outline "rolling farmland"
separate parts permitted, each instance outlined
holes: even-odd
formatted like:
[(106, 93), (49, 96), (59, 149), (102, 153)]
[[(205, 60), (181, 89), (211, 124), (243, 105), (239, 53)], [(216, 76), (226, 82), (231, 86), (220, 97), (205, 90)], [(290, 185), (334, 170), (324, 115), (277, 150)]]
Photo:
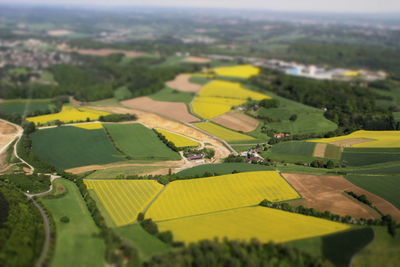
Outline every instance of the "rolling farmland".
[(206, 119), (211, 119), (219, 116), (230, 111), (233, 107), (241, 105), (245, 103), (250, 99), (257, 100), (267, 99), (271, 97), (264, 94), (252, 91), (243, 87), (240, 83), (219, 80), (215, 80), (206, 84), (201, 90), (198, 95), (191, 104), (195, 113), (202, 117)]
[(201, 176), (205, 173), (209, 173), (213, 174), (215, 173), (219, 175), (227, 174), (231, 174), (233, 171), (244, 172), (264, 171), (269, 170), (273, 170), (273, 167), (269, 166), (252, 164), (244, 163), (222, 163), (220, 164), (205, 164), (181, 171), (177, 175), (181, 177), (194, 176)]
[(207, 178), (175, 181), (169, 184), (164, 191), (148, 210), (146, 217), (158, 221), (213, 212), (223, 210), (256, 205), (265, 199), (269, 200), (273, 202), (299, 198), (300, 197), (294, 189), (282, 178), (278, 172), (270, 171), (262, 172), (251, 172), (219, 176)]
[(344, 162), (351, 166), (361, 166), (382, 163), (391, 162), (395, 162), (400, 160), (400, 148), (345, 148), (342, 154), (342, 158)]
[(193, 125), (209, 133), (229, 142), (230, 141), (239, 141), (254, 140), (255, 138), (250, 136), (239, 133), (225, 128), (213, 123), (209, 122), (203, 122), (201, 123), (197, 123)]
[(389, 148), (400, 147), (400, 131), (369, 131), (361, 130), (352, 133), (348, 135), (323, 139), (310, 140), (310, 142), (328, 143), (346, 147), (369, 148), (382, 148), (386, 147)]
[(381, 175), (382, 176), (374, 175), (372, 176), (359, 174), (361, 175), (347, 175), (345, 178), (354, 184), (362, 188), (383, 198), (390, 202), (398, 208), (400, 209), (400, 194), (399, 196), (400, 188), (400, 176), (392, 175), (385, 175), (387, 176)]
[(188, 147), (196, 147), (200, 145), (199, 143), (193, 140), (181, 135), (173, 133), (172, 132), (161, 129), (157, 129), (157, 133), (158, 132), (164, 136), (167, 140), (173, 143), (174, 143), (175, 146), (179, 148)]
[(143, 160), (180, 160), (180, 155), (169, 148), (162, 142), (154, 132), (141, 124), (136, 123), (134, 124), (104, 124), (105, 127), (117, 148), (127, 155), (134, 159)]
[(33, 152), (42, 160), (51, 164), (58, 168), (66, 169), (95, 164), (105, 164), (122, 161), (126, 160), (125, 156), (116, 150), (106, 135), (104, 129), (88, 130), (70, 126), (63, 126), (61, 127), (53, 128), (37, 131), (31, 135)]
[(231, 239), (248, 241), (255, 237), (262, 242), (284, 242), (317, 236), (325, 235), (350, 229), (350, 226), (343, 224), (308, 216), (262, 207), (251, 207), (247, 208), (243, 208), (184, 218), (162, 222), (158, 224), (161, 231), (165, 231), (169, 230), (173, 232), (175, 239), (189, 243), (205, 239), (212, 239), (216, 237), (220, 239), (227, 237)]
[(135, 222), (139, 213), (142, 212), (151, 201), (161, 190), (163, 186), (153, 180), (84, 180), (85, 183), (89, 190), (94, 190), (98, 197), (116, 225), (121, 226)]
[(211, 71), (215, 73), (215, 74), (219, 76), (223, 76), (241, 78), (246, 78), (244, 79), (250, 78), (259, 74), (260, 73), (260, 69), (251, 65), (238, 65), (236, 66), (220, 67), (212, 69)]
[(79, 123), (81, 124), (76, 124), (72, 126), (75, 127), (88, 130), (92, 130), (103, 129), (103, 127), (102, 123)]
[(84, 108), (76, 108), (72, 106), (63, 106), (62, 111), (58, 113), (39, 116), (26, 118), (27, 120), (33, 122), (38, 125), (40, 124), (44, 124), (58, 120), (67, 123), (81, 121), (86, 121), (87, 119), (92, 120), (98, 120), (100, 116), (108, 115), (110, 113)]

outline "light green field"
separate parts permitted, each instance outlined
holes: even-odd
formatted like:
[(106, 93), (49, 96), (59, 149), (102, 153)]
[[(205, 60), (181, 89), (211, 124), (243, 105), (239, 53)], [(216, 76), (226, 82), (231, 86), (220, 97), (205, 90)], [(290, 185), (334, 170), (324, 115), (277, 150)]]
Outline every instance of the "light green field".
[(0, 113), (11, 114), (29, 114), (36, 111), (45, 111), (55, 109), (55, 106), (51, 104), (52, 100), (50, 99), (36, 99), (34, 100), (30, 99), (28, 100), (21, 99), (17, 100), (7, 100), (3, 102), (0, 102)]
[(102, 170), (98, 170), (86, 177), (86, 178), (91, 179), (110, 179), (119, 177), (124, 176), (124, 177), (128, 176), (137, 175), (144, 173), (155, 171), (160, 169), (164, 167), (152, 166), (130, 166), (128, 167), (121, 167), (109, 169)]
[(159, 240), (159, 239), (145, 231), (138, 223), (133, 225), (129, 225), (124, 227), (115, 228), (116, 233), (120, 235), (120, 237), (126, 240), (139, 250), (140, 260), (147, 260), (156, 255), (162, 254), (167, 252), (171, 249), (167, 244)]
[(177, 102), (190, 103), (195, 95), (193, 93), (183, 92), (172, 89), (168, 87), (167, 87), (154, 94), (149, 96), (151, 98), (158, 101)]
[(194, 124), (197, 127), (217, 137), (227, 141), (250, 141), (255, 139), (253, 137), (236, 132), (210, 122), (203, 122)]
[[(75, 184), (67, 180), (59, 179), (54, 183), (61, 183), (67, 189), (68, 193), (62, 197), (51, 199), (39, 199), (43, 204), (51, 213), (56, 224), (56, 245), (54, 255), (51, 266), (59, 267), (82, 266), (105, 266), (104, 256), (105, 252), (105, 245), (102, 238), (94, 235), (99, 234), (99, 230), (95, 224), (78, 189)], [(66, 216), (70, 219), (70, 223), (64, 223), (59, 220), (62, 216)]]

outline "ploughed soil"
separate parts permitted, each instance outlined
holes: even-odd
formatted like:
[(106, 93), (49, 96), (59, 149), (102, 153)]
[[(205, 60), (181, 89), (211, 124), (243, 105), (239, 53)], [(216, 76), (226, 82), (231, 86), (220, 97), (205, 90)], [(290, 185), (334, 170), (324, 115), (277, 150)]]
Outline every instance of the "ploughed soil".
[(174, 80), (170, 81), (167, 82), (166, 85), (171, 88), (180, 91), (187, 92), (191, 92), (195, 93), (201, 90), (202, 87), (203, 86), (198, 84), (190, 82), (191, 75), (189, 74), (181, 74), (177, 76), (176, 77)]
[(324, 158), (325, 156), (325, 152), (327, 145), (328, 144), (322, 143), (317, 143), (314, 150), (313, 156), (316, 157)]
[(188, 122), (186, 123), (200, 121), (198, 118), (189, 113), (187, 105), (183, 103), (173, 102), (157, 101), (152, 99), (148, 97), (139, 97), (134, 99), (126, 100), (121, 102), (125, 107), (131, 108), (138, 109), (154, 113), (179, 121)]
[(339, 141), (331, 142), (330, 144), (336, 145), (342, 147), (350, 147), (357, 144), (373, 141), (375, 141), (375, 139), (365, 138), (350, 138), (348, 139)]
[(17, 137), (19, 133), (19, 129), (16, 128), (16, 127), (9, 123), (3, 120), (0, 120), (0, 154), (4, 152), (7, 146)]
[(61, 29), (57, 30), (52, 30), (47, 32), (48, 35), (53, 36), (60, 36), (72, 34), (73, 32), (69, 30), (64, 30)]
[(83, 55), (102, 56), (108, 56), (114, 54), (123, 54), (128, 57), (137, 57), (143, 55), (143, 52), (125, 50), (117, 49), (81, 49), (69, 48), (67, 45), (63, 44), (58, 46), (59, 49), (64, 51), (67, 52), (75, 52)]
[(359, 195), (366, 195), (369, 200), (384, 214), (391, 214), (396, 220), (400, 220), (400, 210), (389, 202), (380, 197), (354, 185), (341, 176), (326, 176), (302, 174), (292, 174), (286, 173), (282, 174), (287, 181), (305, 198), (306, 206), (322, 212), (327, 210), (335, 214), (344, 216), (349, 215), (355, 218), (380, 218), (379, 213), (369, 207), (344, 193), (344, 191), (351, 191)]
[(208, 63), (212, 61), (211, 59), (207, 58), (200, 57), (190, 56), (192, 57), (187, 57), (184, 61), (184, 62), (193, 63)]
[[(90, 108), (97, 110), (101, 110), (113, 113), (126, 114), (134, 114), (139, 118), (135, 122), (141, 123), (149, 128), (158, 128), (167, 130), (193, 139), (201, 143), (209, 143), (215, 151), (215, 162), (219, 162), (230, 154), (230, 151), (219, 141), (206, 134), (194, 128), (187, 124), (169, 119), (150, 112), (122, 107), (105, 107), (87, 106)], [(159, 164), (156, 166), (164, 166)]]
[(259, 123), (259, 121), (249, 116), (239, 112), (229, 112), (213, 119), (212, 120), (212, 121), (231, 129), (238, 131), (249, 132), (253, 131), (258, 127)]

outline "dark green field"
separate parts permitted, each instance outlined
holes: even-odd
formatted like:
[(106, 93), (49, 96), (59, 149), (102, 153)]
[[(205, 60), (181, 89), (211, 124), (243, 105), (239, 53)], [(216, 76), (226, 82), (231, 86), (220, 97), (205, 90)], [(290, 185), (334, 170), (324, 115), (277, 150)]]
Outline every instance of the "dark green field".
[(275, 170), (271, 167), (263, 165), (259, 165), (244, 163), (223, 163), (221, 164), (207, 164), (198, 166), (188, 169), (182, 171), (178, 173), (178, 177), (184, 177), (201, 176), (208, 172), (208, 173), (213, 174), (215, 173), (219, 175), (226, 174), (230, 174), (234, 171), (245, 172), (256, 171), (260, 171)]
[(140, 124), (134, 123), (136, 124), (104, 124), (113, 141), (117, 148), (133, 159), (146, 160), (179, 160), (180, 156), (178, 153), (173, 151), (164, 144), (153, 131)]
[(0, 103), (0, 113), (11, 114), (28, 114), (37, 111), (45, 111), (50, 110), (55, 107), (50, 104), (52, 100), (48, 99), (41, 99), (37, 100), (7, 100), (3, 102)]
[(393, 162), (393, 166), (387, 167), (373, 168), (369, 169), (365, 169), (350, 171), (350, 173), (355, 174), (385, 174), (389, 175), (394, 174), (392, 175), (399, 174), (400, 174), (400, 162)]
[(344, 162), (351, 166), (359, 166), (375, 164), (394, 161), (400, 161), (400, 148), (346, 148), (342, 154), (342, 158)]
[(32, 148), (34, 153), (43, 160), (59, 168), (64, 169), (96, 164), (105, 164), (127, 160), (124, 156), (114, 148), (103, 129), (95, 130), (87, 130), (75, 127), (62, 127), (40, 130), (32, 134)]
[(314, 160), (313, 154), (315, 149), (316, 143), (311, 142), (293, 141), (285, 142), (276, 144), (272, 146), (272, 148), (265, 152), (262, 152), (262, 156), (268, 158), (279, 161), (292, 162), (292, 163), (299, 162), (310, 162)]
[(340, 147), (334, 145), (328, 144), (325, 150), (325, 158), (331, 159), (340, 160), (342, 152)]
[(362, 228), (326, 236), (322, 237), (322, 245), (323, 255), (329, 260), (336, 266), (341, 267), (346, 267), (350, 265), (352, 257), (361, 250), (373, 240), (374, 236), (374, 231), (370, 228)]
[(355, 175), (347, 175), (346, 178), (347, 179), (354, 184), (360, 187), (385, 199), (390, 202), (397, 207), (400, 208), (400, 175), (385, 176), (381, 176)]

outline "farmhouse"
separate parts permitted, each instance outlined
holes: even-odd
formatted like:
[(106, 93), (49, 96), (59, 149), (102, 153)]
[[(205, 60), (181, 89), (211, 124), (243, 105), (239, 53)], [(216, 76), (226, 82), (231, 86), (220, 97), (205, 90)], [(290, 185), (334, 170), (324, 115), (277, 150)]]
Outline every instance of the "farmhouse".
[(289, 137), (290, 135), (291, 134), (283, 133), (278, 133), (273, 135), (275, 136), (273, 137), (280, 139), (280, 138)]
[(198, 154), (190, 154), (186, 156), (189, 160), (194, 161), (196, 161), (203, 160), (205, 155), (203, 154), (205, 153), (202, 153)]

